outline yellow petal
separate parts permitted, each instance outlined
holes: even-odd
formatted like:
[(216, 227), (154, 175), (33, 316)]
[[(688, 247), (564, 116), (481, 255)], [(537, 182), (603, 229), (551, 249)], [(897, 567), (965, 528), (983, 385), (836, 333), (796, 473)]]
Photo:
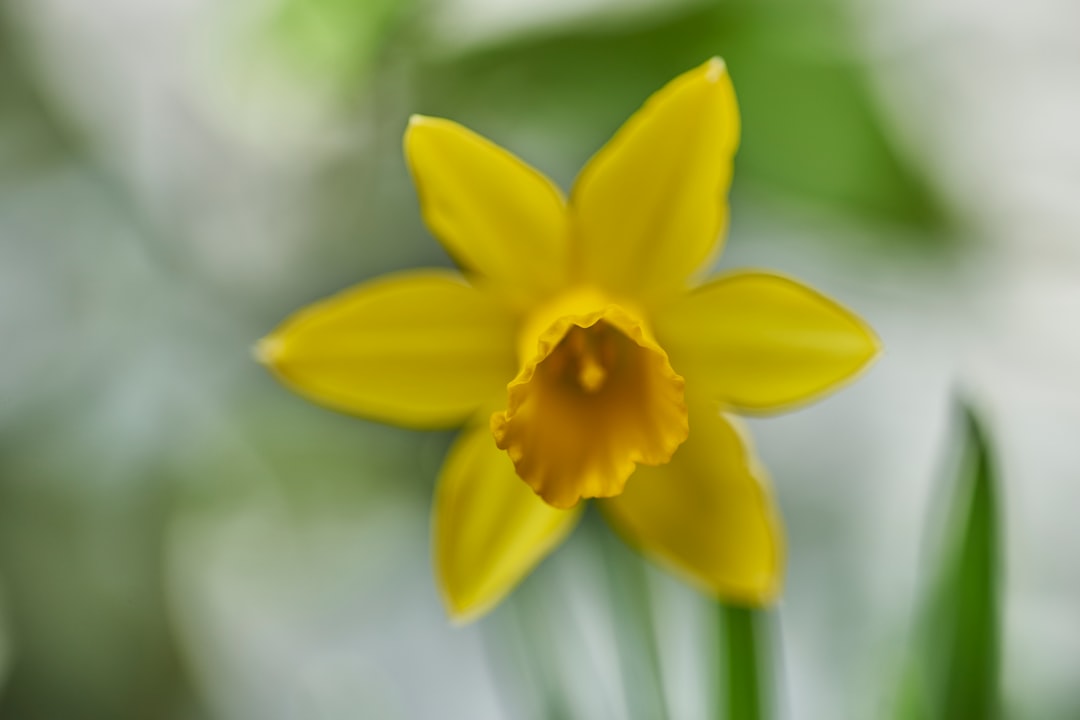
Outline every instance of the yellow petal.
[(782, 540), (778, 521), (761, 470), (731, 421), (707, 409), (691, 408), (691, 435), (666, 466), (638, 468), (621, 496), (600, 503), (606, 517), (627, 541), (653, 558), (676, 569), (705, 590), (722, 599), (743, 603), (760, 604), (772, 600), (779, 592), (782, 570)]
[(487, 427), (477, 426), (465, 430), (452, 448), (441, 474), (435, 499), (433, 523), (434, 553), (438, 581), (449, 612), (458, 621), (465, 622), (480, 616), (496, 604), (568, 535), (580, 517), (580, 508), (560, 510), (547, 505), (518, 478), (506, 453), (497, 449)]
[(661, 313), (656, 320), (656, 334), (671, 358), (674, 368), (686, 377), (689, 390), (745, 411), (775, 411), (805, 402), (834, 389), (857, 374), (877, 355), (880, 346), (872, 330), (854, 314), (821, 294), (793, 280), (775, 274), (746, 272), (722, 277), (695, 290)]
[(351, 289), (301, 310), (258, 344), (257, 355), (286, 385), (318, 402), (363, 416), (412, 427), (456, 426), (492, 397), (503, 393), (516, 372), (514, 321), (505, 309), (452, 273), (441, 271), (416, 271), (382, 278)]
[(413, 116), (405, 135), (405, 151), (419, 197), (422, 214), (430, 230), (465, 271), (482, 277), (518, 304), (526, 304), (535, 297), (545, 297), (565, 284), (567, 243), (565, 203), (559, 190), (544, 176), (502, 148), (457, 124), (443, 119)]
[(584, 281), (595, 282), (615, 293), (628, 293), (646, 299), (655, 294), (683, 287), (689, 275), (702, 266), (716, 249), (728, 215), (726, 195), (731, 181), (732, 162), (739, 140), (739, 118), (734, 92), (723, 61), (716, 58), (672, 81), (647, 101), (585, 168), (571, 193), (571, 214), (576, 234), (571, 263)]
[(674, 373), (663, 350), (648, 336), (642, 324), (622, 307), (612, 305), (585, 315), (571, 315), (558, 319), (534, 343), (535, 353), (508, 387), (507, 411), (493, 414), (491, 426), (497, 445), (508, 452), (520, 477), (546, 501), (556, 507), (571, 507), (582, 498), (617, 496), (637, 464), (655, 465), (666, 462), (688, 433), (683, 378)]

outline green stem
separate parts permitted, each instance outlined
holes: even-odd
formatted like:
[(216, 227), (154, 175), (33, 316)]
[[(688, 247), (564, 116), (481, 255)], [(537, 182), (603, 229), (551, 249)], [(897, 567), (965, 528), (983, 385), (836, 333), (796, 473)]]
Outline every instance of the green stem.
[(725, 715), (726, 720), (762, 720), (767, 717), (763, 691), (767, 689), (764, 659), (767, 655), (762, 639), (762, 618), (759, 611), (748, 608), (719, 603), (722, 658), (722, 686), (726, 692)]

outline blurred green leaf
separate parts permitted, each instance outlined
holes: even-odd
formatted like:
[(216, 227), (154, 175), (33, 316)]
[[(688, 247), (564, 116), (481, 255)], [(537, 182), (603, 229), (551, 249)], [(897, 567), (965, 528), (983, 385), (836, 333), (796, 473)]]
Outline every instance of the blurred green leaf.
[(0, 10), (0, 183), (22, 183), (43, 168), (56, 168), (78, 152), (81, 139), (69, 121), (56, 113), (46, 101), (24, 56), (29, 41), (7, 14)]
[(943, 717), (977, 717), (989, 720), (998, 716), (999, 612), (999, 540), (997, 482), (987, 440), (979, 421), (971, 410), (965, 412), (969, 466), (958, 480), (958, 495), (953, 522), (961, 527), (956, 546), (948, 551), (945, 590), (939, 600), (940, 625), (943, 655), (948, 658), (944, 676)]
[(811, 201), (875, 219), (923, 228), (944, 226), (944, 211), (921, 171), (896, 143), (869, 91), (869, 76), (848, 34), (842, 6), (829, 2), (755, 2), (740, 0), (713, 5), (629, 27), (605, 28), (579, 27), (547, 36), (520, 39), (498, 46), (466, 52), (450, 62), (440, 61), (422, 69), (418, 79), (423, 112), (450, 115), (484, 132), (536, 123), (530, 133), (558, 139), (560, 151), (566, 152), (567, 165), (546, 169), (565, 183), (582, 160), (592, 154), (647, 96), (676, 75), (717, 54), (724, 57), (733, 75), (743, 117), (743, 142), (737, 161), (736, 192), (752, 186), (802, 202)]
[(662, 720), (668, 717), (668, 712), (646, 564), (644, 558), (630, 550), (622, 541), (606, 528), (601, 528), (605, 563), (608, 573), (622, 681), (631, 720)]
[(722, 669), (724, 676), (722, 687), (724, 694), (721, 704), (726, 710), (719, 715), (727, 720), (759, 720), (769, 717), (768, 699), (764, 695), (769, 690), (767, 641), (764, 636), (762, 611), (721, 603), (718, 605), (723, 636), (721, 646)]
[(492, 669), (496, 676), (501, 698), (509, 715), (538, 720), (571, 720), (575, 717), (567, 689), (558, 672), (560, 661), (551, 626), (549, 613), (552, 596), (547, 588), (530, 576), (524, 587), (520, 588), (498, 607), (490, 619), (484, 621), (485, 637)]
[(412, 4), (409, 0), (283, 0), (276, 14), (272, 16), (268, 29), (270, 43), (282, 51), (300, 72), (320, 82), (329, 82), (351, 95), (355, 88), (351, 86), (363, 78)]
[(948, 511), (945, 542), (941, 551), (939, 575), (924, 618), (921, 637), (903, 682), (896, 717), (905, 720), (968, 718), (991, 720), (1000, 717), (999, 671), (1000, 653), (1000, 594), (1001, 586), (998, 482), (989, 441), (976, 414), (969, 408), (964, 408), (964, 458), (952, 489), (953, 498)]
[(900, 681), (900, 685), (892, 716), (896, 720), (927, 720), (931, 717), (927, 702), (927, 693), (924, 681), (926, 668), (921, 665), (921, 659), (917, 661), (913, 660), (907, 663)]
[(6, 682), (7, 676), (11, 661), (11, 652), (8, 623), (5, 603), (4, 586), (0, 577), (0, 691), (2, 691)]

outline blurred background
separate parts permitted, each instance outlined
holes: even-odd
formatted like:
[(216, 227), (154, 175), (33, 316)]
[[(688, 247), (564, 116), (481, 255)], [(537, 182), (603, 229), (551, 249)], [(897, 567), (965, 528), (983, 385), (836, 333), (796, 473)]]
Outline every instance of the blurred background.
[[(622, 587), (605, 567), (634, 561), (592, 518), (493, 615), (466, 629), (446, 622), (430, 571), (428, 516), (433, 479), (452, 434), (396, 430), (316, 408), (278, 386), (250, 357), (251, 344), (297, 307), (386, 270), (449, 262), (422, 225), (399, 145), (412, 112), (448, 116), (507, 146), (567, 187), (582, 164), (654, 89), (714, 54), (726, 58), (740, 99), (744, 129), (733, 194), (733, 226), (721, 267), (762, 266), (792, 273), (848, 304), (879, 330), (887, 352), (860, 382), (812, 408), (751, 423), (785, 516), (789, 550), (786, 595), (769, 618), (779, 718), (890, 718), (926, 581), (927, 556), (956, 444), (952, 398), (961, 391), (982, 411), (1000, 465), (1004, 531), (1004, 702), (1012, 718), (1080, 718), (1080, 522), (1080, 81), (1080, 5), (1066, 0), (985, 3), (972, 0), (290, 0), (0, 0), (0, 717), (21, 719), (652, 718), (620, 660)], [(663, 694), (671, 718), (709, 718), (716, 652), (710, 604), (661, 571), (643, 575), (663, 667)]]

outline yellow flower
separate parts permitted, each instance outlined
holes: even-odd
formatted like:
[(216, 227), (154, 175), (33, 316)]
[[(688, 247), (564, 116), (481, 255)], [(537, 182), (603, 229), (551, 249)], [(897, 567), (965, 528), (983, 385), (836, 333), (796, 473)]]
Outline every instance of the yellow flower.
[(858, 318), (822, 295), (788, 278), (765, 272), (735, 272), (698, 285), (694, 276), (715, 256), (728, 221), (727, 194), (740, 130), (735, 95), (723, 61), (715, 58), (669, 83), (648, 101), (585, 167), (567, 200), (548, 179), (504, 150), (449, 120), (413, 116), (405, 134), (405, 150), (427, 224), (463, 271), (409, 271), (361, 285), (299, 312), (258, 345), (259, 356), (285, 384), (318, 402), (370, 418), (421, 429), (465, 424), (441, 471), (434, 507), (434, 551), (437, 577), (449, 611), (456, 619), (472, 619), (493, 606), (568, 534), (580, 517), (583, 498), (601, 498), (603, 514), (627, 540), (716, 596), (743, 603), (766, 603), (779, 589), (782, 560), (780, 530), (763, 475), (734, 419), (721, 411), (775, 412), (817, 397), (860, 372), (879, 350), (875, 336)]

